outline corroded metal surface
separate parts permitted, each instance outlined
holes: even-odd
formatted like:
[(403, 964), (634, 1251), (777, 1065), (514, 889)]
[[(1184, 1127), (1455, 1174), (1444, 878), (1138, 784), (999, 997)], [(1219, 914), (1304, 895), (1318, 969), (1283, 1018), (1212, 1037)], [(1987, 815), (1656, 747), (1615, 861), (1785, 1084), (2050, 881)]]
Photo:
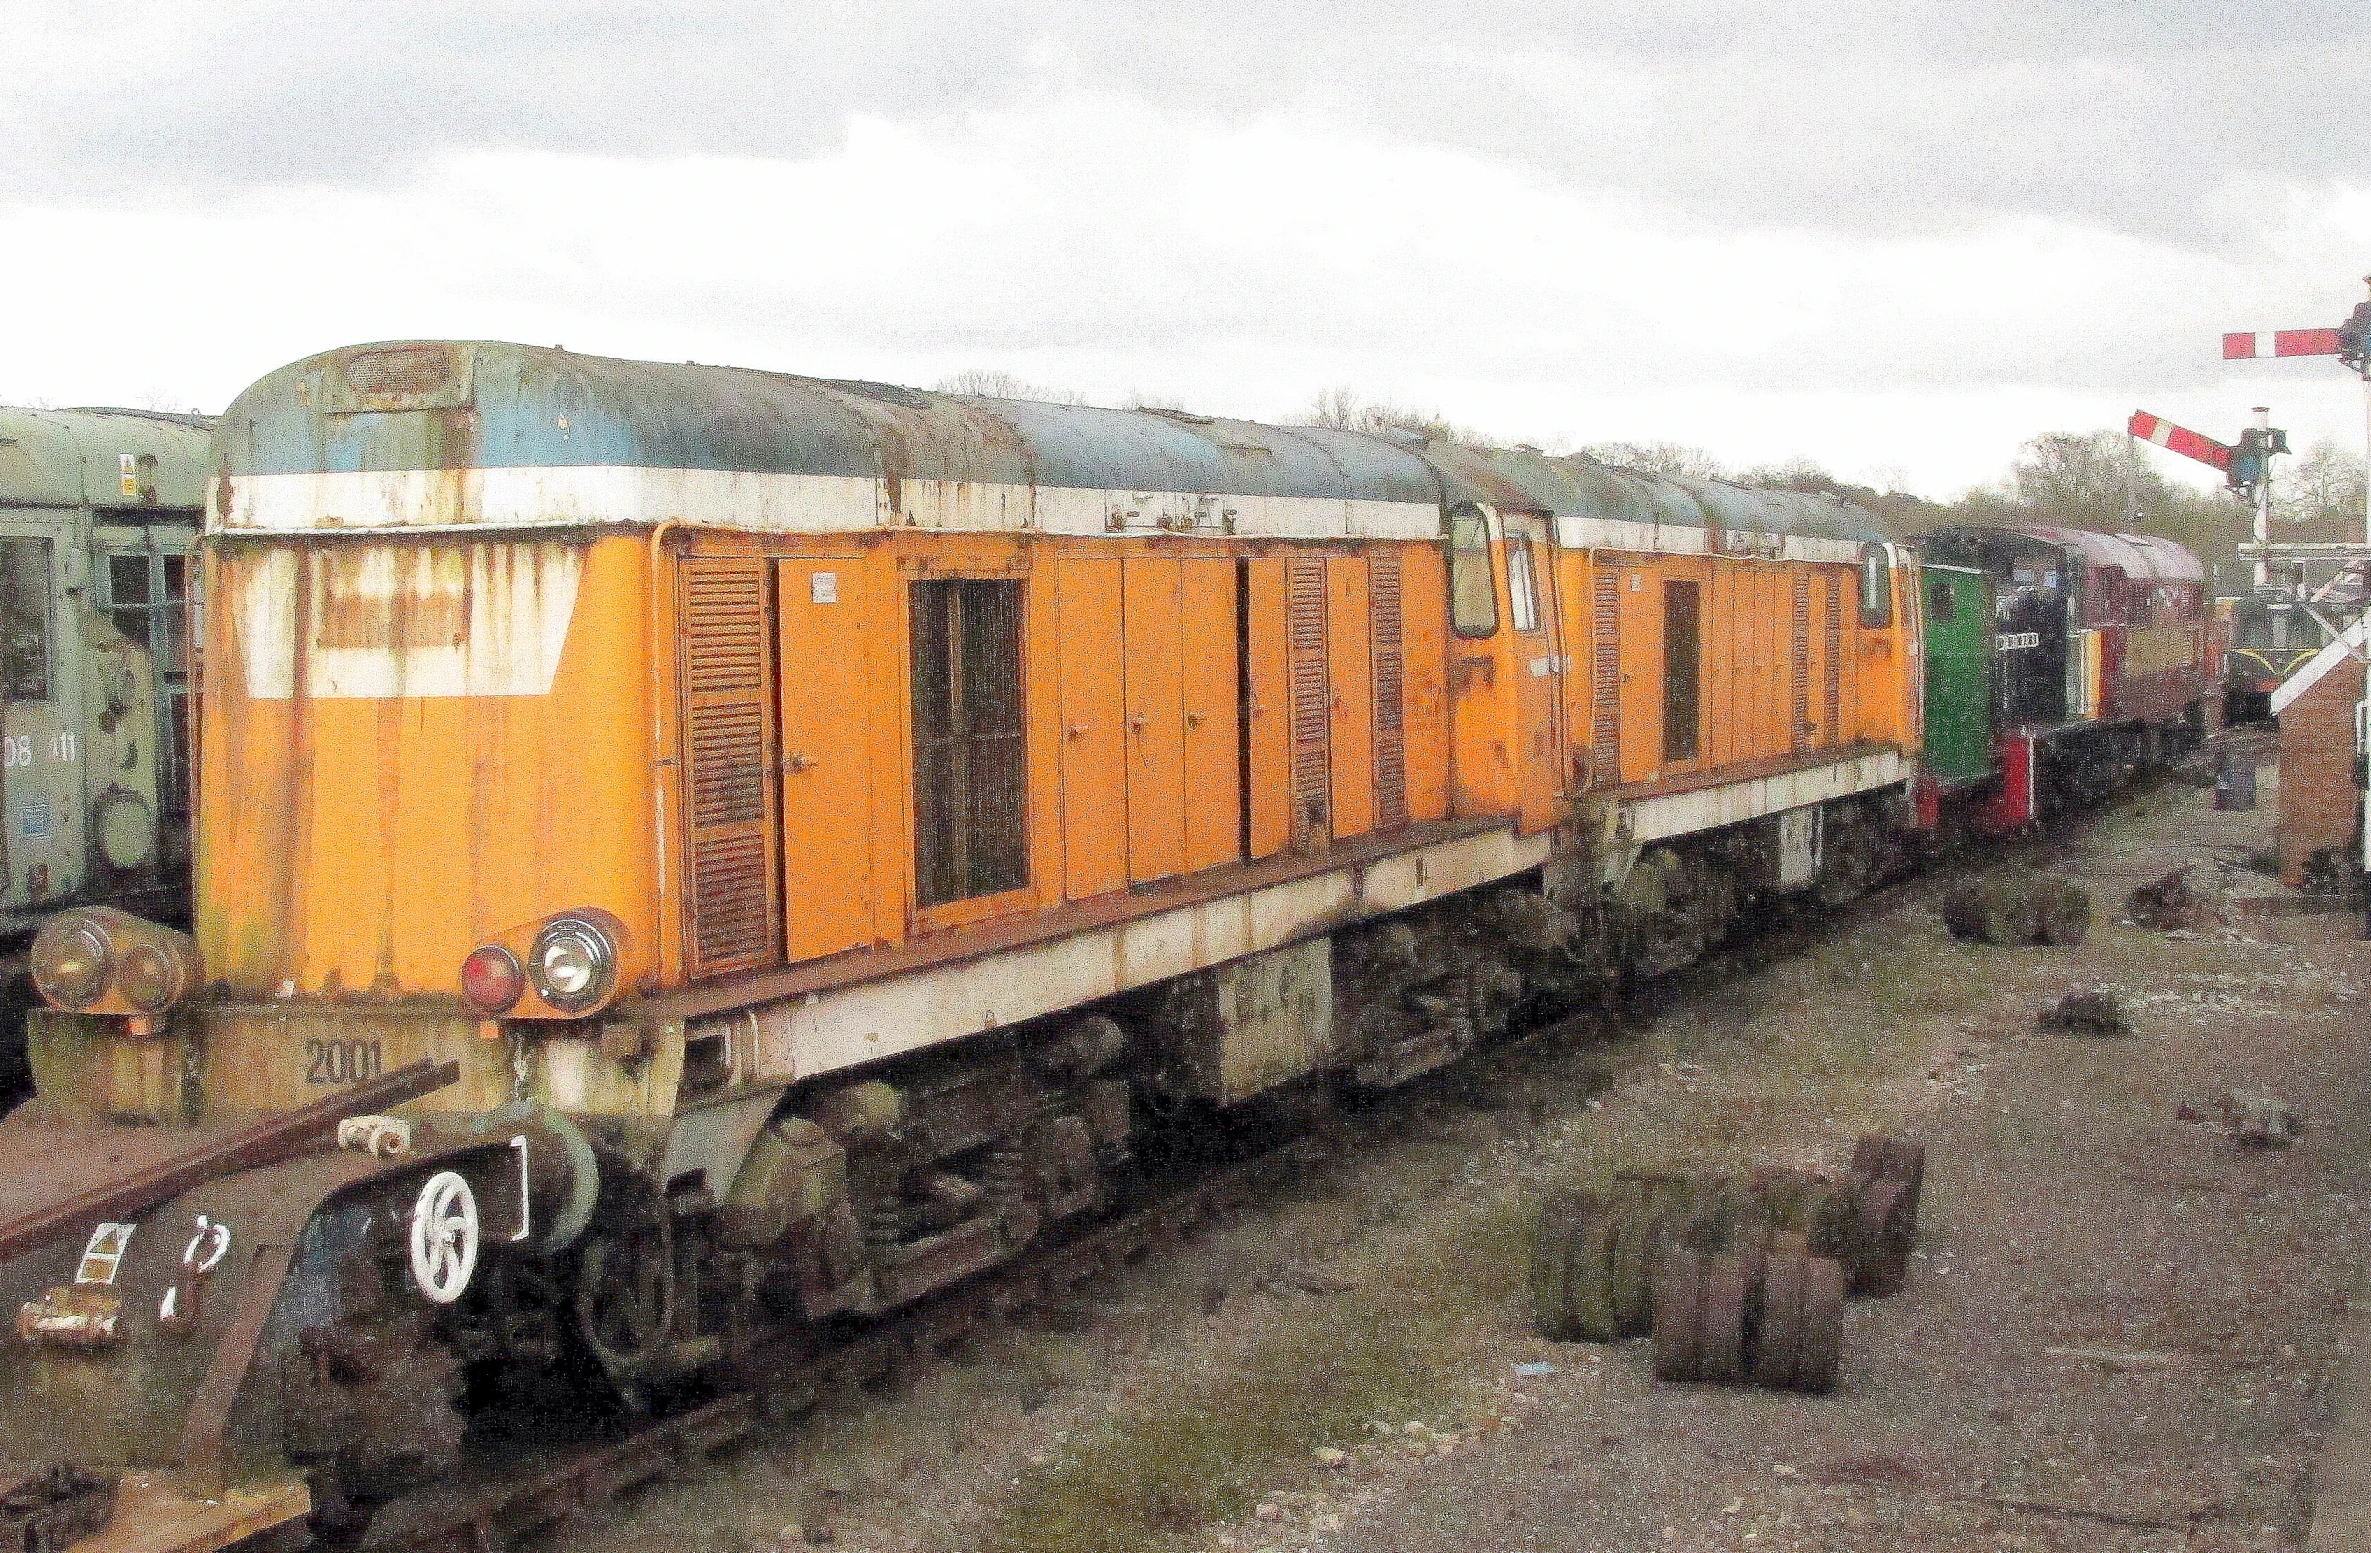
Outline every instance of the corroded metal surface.
[[(906, 485), (994, 509), (1015, 489), (1197, 494), (1442, 506), (1464, 502), (1613, 522), (1868, 540), (1881, 538), (1868, 512), (1830, 497), (1655, 476), (1528, 450), (1479, 449), (1420, 435), (1277, 426), (1169, 410), (1125, 410), (967, 396), (712, 365), (636, 362), (505, 343), (420, 341), (350, 347), (299, 361), (258, 381), (224, 416), (225, 490), (217, 509), (228, 530), (251, 526), (237, 498), (241, 478), (282, 474), (611, 468), (707, 470), (881, 482), (879, 521), (898, 523)], [(403, 495), (457, 523), (483, 495), (456, 478), (448, 489)], [(412, 520), (359, 510), (339, 516), (343, 527)], [(586, 509), (580, 522), (618, 521), (618, 512)]]
[[(605, 466), (705, 469), (981, 485), (1224, 493), (1436, 504), (1439, 479), (1420, 457), (1381, 438), (1312, 428), (1283, 428), (1186, 414), (986, 399), (721, 366), (626, 361), (494, 342), (413, 342), (338, 350), (282, 368), (246, 391), (226, 414), (224, 448), (229, 478), (278, 472)], [(388, 388), (390, 364), (402, 366), (403, 391)], [(354, 415), (360, 409), (429, 413)]]
[(28, 1127), (0, 1130), (0, 1169), (10, 1195), (0, 1198), (0, 1260), (87, 1223), (132, 1216), (207, 1180), (289, 1157), (323, 1142), (346, 1117), (389, 1109), (453, 1082), (458, 1067), (422, 1061), (371, 1082), (343, 1090), (302, 1109), (260, 1121), (199, 1129)]

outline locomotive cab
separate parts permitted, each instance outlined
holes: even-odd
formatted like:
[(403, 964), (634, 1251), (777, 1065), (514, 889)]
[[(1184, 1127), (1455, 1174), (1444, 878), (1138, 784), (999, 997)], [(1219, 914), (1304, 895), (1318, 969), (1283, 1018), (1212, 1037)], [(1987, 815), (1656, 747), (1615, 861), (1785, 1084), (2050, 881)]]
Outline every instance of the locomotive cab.
[(2010, 831), (2039, 821), (2047, 811), (2102, 800), (2136, 771), (2178, 753), (2202, 734), (2207, 635), (2202, 566), (2184, 547), (2158, 537), (2029, 526), (1944, 528), (1921, 541), (1930, 558), (1983, 573), (1995, 598), (1991, 672), (1995, 781), (1991, 798), (1977, 821), (1988, 830)]
[[(23, 989), (25, 940), (49, 913), (85, 903), (103, 903), (176, 921), (185, 917), (190, 833), (187, 796), (188, 610), (208, 451), (205, 419), (127, 411), (0, 409), (0, 943), (17, 946), (9, 988)], [(25, 1076), (21, 1029), (22, 991), (8, 990), (7, 1039), (0, 1042), (0, 1090), (16, 1091)]]

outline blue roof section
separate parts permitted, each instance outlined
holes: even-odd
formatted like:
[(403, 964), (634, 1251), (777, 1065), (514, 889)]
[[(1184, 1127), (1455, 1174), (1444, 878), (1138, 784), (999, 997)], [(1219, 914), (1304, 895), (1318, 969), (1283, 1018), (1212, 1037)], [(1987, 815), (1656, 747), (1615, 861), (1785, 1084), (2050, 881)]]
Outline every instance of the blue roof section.
[(501, 343), (408, 342), (334, 350), (276, 371), (246, 390), (223, 416), (221, 445), (229, 475), (488, 467), (626, 466), (1439, 504), (1441, 482), (1422, 457), (1379, 438), (1178, 414), (977, 398), (720, 366), (635, 362)]
[(1710, 528), (1870, 542), (1885, 539), (1872, 513), (1837, 498), (1651, 475), (1575, 457), (1554, 456), (1521, 450), (1476, 449), (1433, 442), (1424, 451), (1451, 476), (1490, 493), (1481, 498), (1502, 508), (1545, 511), (1559, 518)]
[(972, 397), (723, 366), (637, 362), (506, 343), (413, 341), (345, 347), (284, 367), (253, 384), (224, 414), (218, 432), (223, 471), (232, 477), (289, 473), (609, 466), (754, 472), (1124, 491), (1288, 497), (1441, 505), (1470, 501), (1573, 518), (1868, 540), (1884, 537), (1869, 513), (1830, 498), (1658, 477), (1570, 457), (1320, 428), (1290, 428), (1162, 410), (1128, 410)]

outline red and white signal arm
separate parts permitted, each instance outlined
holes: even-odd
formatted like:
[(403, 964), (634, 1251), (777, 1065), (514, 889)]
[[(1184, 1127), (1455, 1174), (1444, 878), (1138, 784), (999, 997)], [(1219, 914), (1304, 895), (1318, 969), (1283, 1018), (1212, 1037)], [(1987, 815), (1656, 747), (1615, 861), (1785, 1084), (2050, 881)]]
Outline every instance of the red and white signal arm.
[(2333, 327), (2259, 332), (2227, 332), (2222, 335), (2224, 360), (2333, 355), (2339, 354), (2341, 331)]
[(2227, 472), (2230, 466), (2232, 449), (2226, 445), (2145, 411), (2135, 411), (2128, 422), (2128, 431), (2132, 436)]

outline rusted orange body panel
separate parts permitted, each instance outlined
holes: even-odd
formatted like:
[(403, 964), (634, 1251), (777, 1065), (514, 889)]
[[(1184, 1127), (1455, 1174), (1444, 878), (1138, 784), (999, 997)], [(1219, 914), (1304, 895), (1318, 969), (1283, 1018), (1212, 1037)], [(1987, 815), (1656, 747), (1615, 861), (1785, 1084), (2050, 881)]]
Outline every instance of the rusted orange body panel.
[(494, 538), (463, 543), (213, 548), (205, 559), (207, 684), (197, 798), (196, 927), (209, 983), (238, 997), (376, 998), (453, 991), (461, 959), (485, 937), (570, 905), (602, 903), (629, 921), (627, 985), (655, 974), (647, 600), (647, 547), (635, 536), (576, 543)]
[(1256, 859), (1274, 856), (1289, 844), (1292, 828), (1290, 671), (1287, 632), (1285, 562), (1280, 555), (1252, 555), (1242, 566), (1245, 595), (1245, 668), (1248, 703), (1244, 710), (1248, 781), (1247, 806), (1250, 857)]
[[(1724, 770), (1802, 759), (1861, 744), (1917, 748), (1918, 668), (1915, 573), (1900, 567), (1885, 577), (1893, 602), (1884, 625), (1863, 627), (1854, 566), (1754, 558), (1565, 550), (1557, 558), (1563, 596), (1591, 602), (1574, 632), (1564, 698), (1568, 748), (1596, 786), (1630, 786), (1715, 777)], [(1695, 585), (1700, 603), (1698, 649), (1699, 726), (1693, 756), (1666, 740), (1666, 591), (1674, 583)]]
[(1338, 839), (1368, 834), (1375, 824), (1373, 687), (1370, 654), (1370, 599), (1367, 561), (1361, 556), (1329, 556), (1326, 563), (1328, 664), (1332, 685), (1329, 720), (1333, 834)]
[[(1287, 827), (1281, 560), (1264, 547), (931, 535), (865, 535), (860, 541), (704, 533), (558, 543), (492, 538), (467, 544), (373, 543), (358, 567), (342, 548), (219, 547), (210, 561), (210, 660), (222, 665), (206, 699), (199, 934), (212, 982), (234, 998), (376, 1001), (453, 996), (462, 959), (488, 936), (566, 908), (598, 904), (626, 924), (625, 982), (648, 992), (685, 980), (687, 915), (684, 718), (677, 643), (650, 634), (680, 627), (674, 572), (684, 557), (749, 557), (764, 570), (776, 691), (764, 724), (778, 865), (779, 964), (1070, 902), (1247, 858), (1277, 851)], [(1025, 885), (993, 899), (926, 908), (915, 901), (908, 586), (925, 578), (1013, 578), (1024, 588), (1030, 861)], [(1343, 545), (1326, 556), (1333, 836), (1348, 839), (1377, 827), (1369, 552)], [(1407, 812), (1418, 821), (1446, 814), (1451, 742), (1441, 561), (1432, 546), (1398, 544)], [(491, 630), (549, 638), (549, 684), (492, 683), (464, 660)], [(1468, 736), (1499, 766), (1510, 735), (1473, 724), (1490, 710), (1467, 707)], [(1239, 575), (1252, 702), (1239, 700)], [(486, 599), (468, 590), (487, 577), (528, 579)]]
[(1442, 549), (1431, 545), (1402, 547), (1399, 559), (1401, 568), (1407, 800), (1412, 819), (1422, 822), (1446, 818), (1450, 812), (1450, 764), (1451, 756), (1446, 565)]

